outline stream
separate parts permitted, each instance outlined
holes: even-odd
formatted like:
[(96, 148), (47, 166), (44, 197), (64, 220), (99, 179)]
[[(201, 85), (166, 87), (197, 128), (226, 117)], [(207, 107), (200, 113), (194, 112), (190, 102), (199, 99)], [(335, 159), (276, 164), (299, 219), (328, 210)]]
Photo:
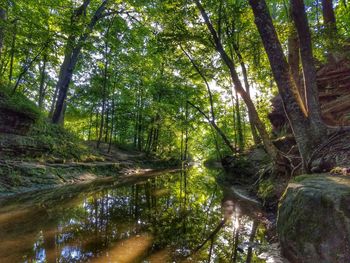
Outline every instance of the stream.
[(125, 262), (278, 262), (284, 262), (279, 257), (278, 246), (269, 244), (266, 239), (266, 229), (261, 222), (262, 212), (257, 204), (236, 195), (232, 189), (223, 189), (217, 181), (223, 171), (197, 167), (193, 167), (185, 171), (165, 172), (132, 181), (121, 183), (114, 178), (76, 186), (67, 186), (55, 189), (26, 194), (0, 201), (0, 262)]

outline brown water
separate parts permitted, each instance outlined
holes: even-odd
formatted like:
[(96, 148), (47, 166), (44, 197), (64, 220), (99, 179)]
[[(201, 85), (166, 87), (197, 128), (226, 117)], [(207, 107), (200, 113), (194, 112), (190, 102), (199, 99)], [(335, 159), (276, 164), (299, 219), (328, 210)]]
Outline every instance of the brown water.
[(112, 180), (101, 181), (86, 185), (67, 187), (24, 195), (1, 203), (0, 214), (0, 262), (10, 263), (21, 262), (155, 262), (266, 262), (266, 254), (270, 250), (265, 238), (265, 229), (259, 221), (260, 211), (258, 206), (246, 201), (239, 199), (228, 191), (223, 191), (216, 179), (221, 172), (197, 167), (189, 170), (173, 173), (166, 173), (141, 181), (121, 185)]

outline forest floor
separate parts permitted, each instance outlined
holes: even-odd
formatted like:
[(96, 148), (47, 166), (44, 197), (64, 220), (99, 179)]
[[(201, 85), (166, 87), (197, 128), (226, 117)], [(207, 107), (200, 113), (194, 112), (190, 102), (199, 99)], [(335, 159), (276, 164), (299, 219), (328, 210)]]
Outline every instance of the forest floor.
[(44, 159), (42, 160), (26, 158), (0, 158), (0, 197), (36, 190), (45, 189), (65, 185), (87, 183), (97, 179), (108, 177), (120, 177), (141, 176), (159, 170), (177, 166), (173, 163), (148, 156), (145, 153), (133, 150), (125, 150), (113, 145), (108, 152), (108, 144), (102, 143), (97, 151), (95, 146), (97, 142), (87, 142), (87, 147), (91, 149), (93, 158), (88, 158), (82, 161), (71, 161), (57, 158), (53, 159)]

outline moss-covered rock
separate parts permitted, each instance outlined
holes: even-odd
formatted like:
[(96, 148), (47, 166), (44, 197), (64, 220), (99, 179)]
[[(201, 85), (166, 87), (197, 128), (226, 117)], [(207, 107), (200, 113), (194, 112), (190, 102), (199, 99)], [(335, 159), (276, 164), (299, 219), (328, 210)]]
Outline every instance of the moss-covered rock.
[(297, 177), (293, 182), (289, 184), (280, 202), (278, 217), (277, 229), (284, 254), (291, 262), (321, 262), (328, 263), (335, 262), (339, 263), (346, 262), (350, 262), (350, 177), (342, 176), (330, 176), (326, 174), (318, 175), (305, 175)]
[(40, 189), (49, 188), (62, 185), (87, 182), (100, 178), (111, 176), (120, 176), (122, 168), (126, 168), (123, 164), (119, 163), (96, 162), (94, 163), (78, 163), (56, 164), (44, 164), (20, 162), (8, 162), (0, 162), (0, 196)]

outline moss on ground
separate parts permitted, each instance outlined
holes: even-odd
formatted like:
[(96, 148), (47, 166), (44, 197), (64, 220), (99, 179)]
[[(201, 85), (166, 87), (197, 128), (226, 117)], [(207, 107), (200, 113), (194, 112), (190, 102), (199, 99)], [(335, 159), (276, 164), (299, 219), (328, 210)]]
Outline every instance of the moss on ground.
[(17, 112), (19, 112), (26, 115), (32, 119), (35, 120), (39, 119), (41, 117), (41, 113), (38, 107), (24, 95), (18, 92), (14, 92), (10, 89), (6, 87), (2, 86), (0, 86), (0, 106), (7, 109)]
[(84, 161), (88, 158), (91, 160), (101, 160), (101, 157), (91, 154), (91, 149), (82, 141), (76, 136), (72, 133), (66, 130), (61, 126), (52, 124), (41, 118), (35, 123), (30, 132), (28, 136), (32, 137), (35, 141), (39, 142), (46, 146), (49, 150), (43, 154), (49, 162), (59, 162), (60, 159), (62, 163), (66, 160)]
[(0, 194), (7, 194), (34, 189), (46, 188), (69, 183), (76, 183), (88, 181), (92, 179), (119, 175), (124, 166), (120, 163), (88, 164), (81, 163), (73, 166), (69, 165), (47, 166), (43, 165), (23, 164), (16, 165), (14, 164), (0, 164), (0, 190), (1, 188)]

